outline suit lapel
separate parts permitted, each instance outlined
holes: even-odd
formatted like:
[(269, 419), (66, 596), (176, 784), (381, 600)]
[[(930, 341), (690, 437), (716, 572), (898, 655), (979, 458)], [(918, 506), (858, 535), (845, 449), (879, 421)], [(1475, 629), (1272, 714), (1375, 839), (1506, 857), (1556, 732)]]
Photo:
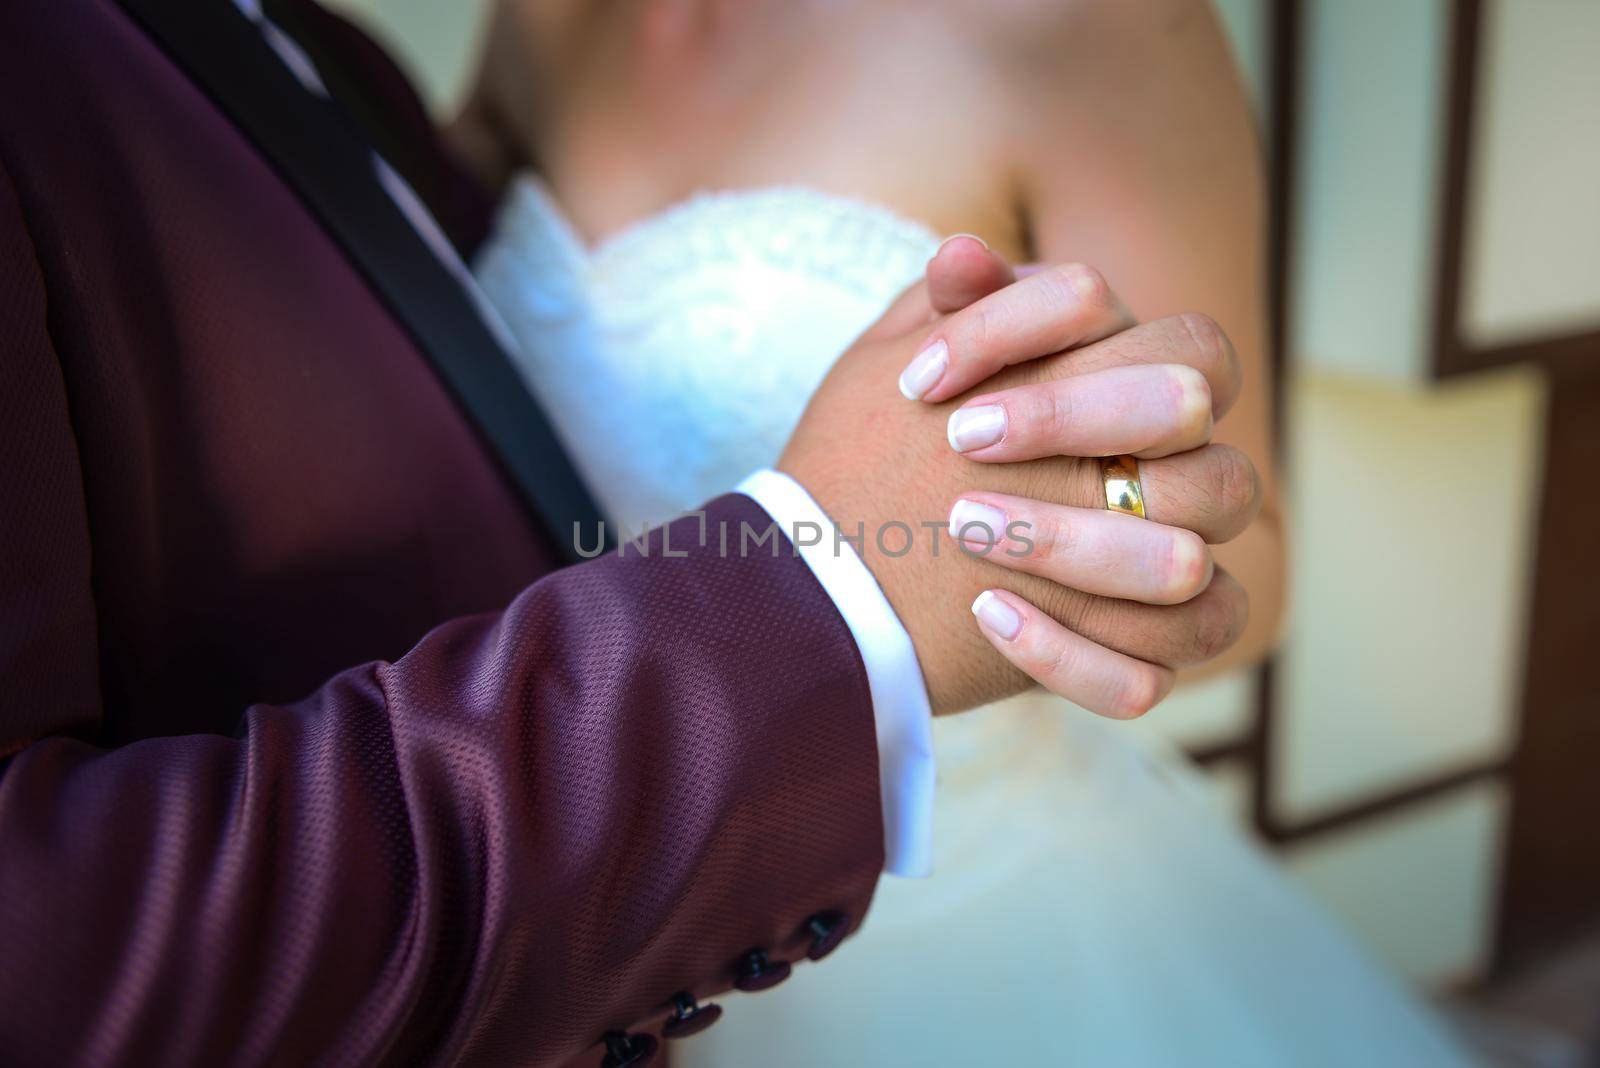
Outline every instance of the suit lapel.
[(122, 5), (259, 150), (335, 240), (408, 333), (475, 427), (565, 558), (576, 559), (574, 524), (583, 524), (586, 537), (599, 521), (599, 512), (533, 397), (469, 296), (379, 184), (370, 148), (334, 104), (304, 89), (262, 38), (259, 29), (228, 0), (121, 0)]

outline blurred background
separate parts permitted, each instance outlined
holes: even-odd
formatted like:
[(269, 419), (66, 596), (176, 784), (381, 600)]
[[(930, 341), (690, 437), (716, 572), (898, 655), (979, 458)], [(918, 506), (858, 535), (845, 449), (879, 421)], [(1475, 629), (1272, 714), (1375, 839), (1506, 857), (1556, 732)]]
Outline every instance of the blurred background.
[[(1600, 1065), (1600, 573), (1589, 554), (1600, 548), (1600, 3), (1595, 0), (1215, 0), (1256, 105), (1272, 166), (1275, 336), (1283, 396), (1281, 436), (1292, 522), (1292, 620), (1279, 656), (1263, 670), (1181, 693), (1137, 726), (1170, 735), (1207, 770), (1218, 804), (1278, 854), (1291, 875), (1393, 967), (1445, 1005), (1494, 1061), (1512, 1065)], [(334, 0), (404, 59), (442, 118), (462, 99), (489, 5), (483, 0)]]

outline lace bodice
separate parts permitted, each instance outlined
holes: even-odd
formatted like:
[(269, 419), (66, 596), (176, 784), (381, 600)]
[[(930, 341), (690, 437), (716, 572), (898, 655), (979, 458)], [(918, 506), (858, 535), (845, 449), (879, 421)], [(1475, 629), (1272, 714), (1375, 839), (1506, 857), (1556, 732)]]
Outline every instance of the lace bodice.
[(804, 188), (776, 188), (699, 194), (588, 249), (536, 177), (516, 181), (476, 267), (477, 278), (518, 339), (522, 373), (546, 408), (606, 514), (633, 527), (664, 520), (729, 489), (753, 469), (773, 464), (825, 371), (901, 290), (920, 275), (939, 243), (932, 232), (881, 207)]

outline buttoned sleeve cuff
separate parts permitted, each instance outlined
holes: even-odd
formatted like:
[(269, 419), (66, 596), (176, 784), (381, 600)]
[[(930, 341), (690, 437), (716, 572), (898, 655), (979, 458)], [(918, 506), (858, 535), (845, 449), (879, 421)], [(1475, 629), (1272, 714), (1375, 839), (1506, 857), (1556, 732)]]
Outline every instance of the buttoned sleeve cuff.
[(835, 524), (797, 481), (770, 468), (750, 475), (735, 490), (758, 503), (786, 535), (841, 614), (859, 650), (866, 669), (876, 728), (885, 847), (885, 872), (900, 876), (926, 876), (931, 870), (932, 820), (935, 768), (931, 733), (931, 710), (922, 674), (911, 639), (866, 565), (848, 544), (835, 537)]

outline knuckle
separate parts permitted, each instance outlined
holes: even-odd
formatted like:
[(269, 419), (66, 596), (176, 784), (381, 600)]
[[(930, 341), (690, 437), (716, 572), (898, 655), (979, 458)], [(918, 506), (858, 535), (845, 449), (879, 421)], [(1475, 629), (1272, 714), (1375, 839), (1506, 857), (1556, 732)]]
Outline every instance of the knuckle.
[(1041, 651), (1035, 665), (1035, 672), (1041, 684), (1053, 692), (1062, 693), (1075, 673), (1076, 661), (1069, 643), (1057, 641)]
[(1211, 316), (1200, 312), (1183, 312), (1178, 315), (1179, 324), (1183, 327), (1189, 339), (1191, 352), (1195, 359), (1194, 366), (1203, 370), (1220, 369), (1225, 365), (1231, 346), (1222, 328)]
[(986, 300), (972, 305), (952, 318), (945, 332), (952, 361), (981, 364), (986, 362), (988, 353), (998, 338), (1003, 337), (1006, 331), (1004, 310), (996, 301)]
[(1209, 383), (1205, 376), (1194, 368), (1184, 365), (1174, 365), (1168, 369), (1170, 394), (1175, 426), (1187, 430), (1208, 426), (1212, 418), (1213, 400)]
[(1196, 367), (1204, 371), (1209, 381), (1216, 384), (1217, 391), (1228, 397), (1236, 397), (1243, 384), (1243, 369), (1236, 350), (1227, 334), (1211, 316), (1198, 312), (1184, 312), (1178, 318), (1190, 341)]
[(1178, 603), (1190, 600), (1204, 590), (1209, 582), (1211, 569), (1210, 553), (1204, 542), (1199, 536), (1188, 530), (1174, 530), (1169, 540), (1166, 551), (1166, 559), (1160, 571), (1163, 577), (1160, 586), (1160, 594), (1167, 603)]
[(1032, 556), (1035, 560), (1066, 559), (1076, 556), (1078, 537), (1077, 525), (1060, 516), (1048, 514), (1032, 518), (1033, 527), (1031, 534), (1034, 545)]
[(1074, 408), (1072, 390), (1062, 383), (1051, 383), (1038, 386), (1029, 391), (1036, 399), (1032, 419), (1033, 425), (1028, 428), (1030, 435), (1043, 444), (1057, 443), (1065, 440), (1073, 424)]
[(1230, 647), (1243, 631), (1247, 613), (1242, 591), (1231, 586), (1195, 603), (1200, 608), (1196, 614), (1191, 643), (1195, 663), (1202, 663), (1215, 659)]
[(1128, 670), (1110, 711), (1115, 718), (1130, 720), (1140, 718), (1154, 708), (1164, 698), (1164, 687), (1161, 673), (1153, 666), (1141, 664)]
[(1240, 528), (1252, 518), (1261, 496), (1260, 477), (1253, 463), (1242, 451), (1226, 446), (1219, 446), (1213, 459), (1214, 471), (1213, 476), (1216, 493), (1224, 514), (1241, 519)]
[(1110, 286), (1100, 271), (1088, 265), (1080, 263), (1067, 263), (1055, 268), (1056, 276), (1072, 298), (1088, 307), (1096, 309), (1110, 309), (1114, 304), (1114, 297)]

